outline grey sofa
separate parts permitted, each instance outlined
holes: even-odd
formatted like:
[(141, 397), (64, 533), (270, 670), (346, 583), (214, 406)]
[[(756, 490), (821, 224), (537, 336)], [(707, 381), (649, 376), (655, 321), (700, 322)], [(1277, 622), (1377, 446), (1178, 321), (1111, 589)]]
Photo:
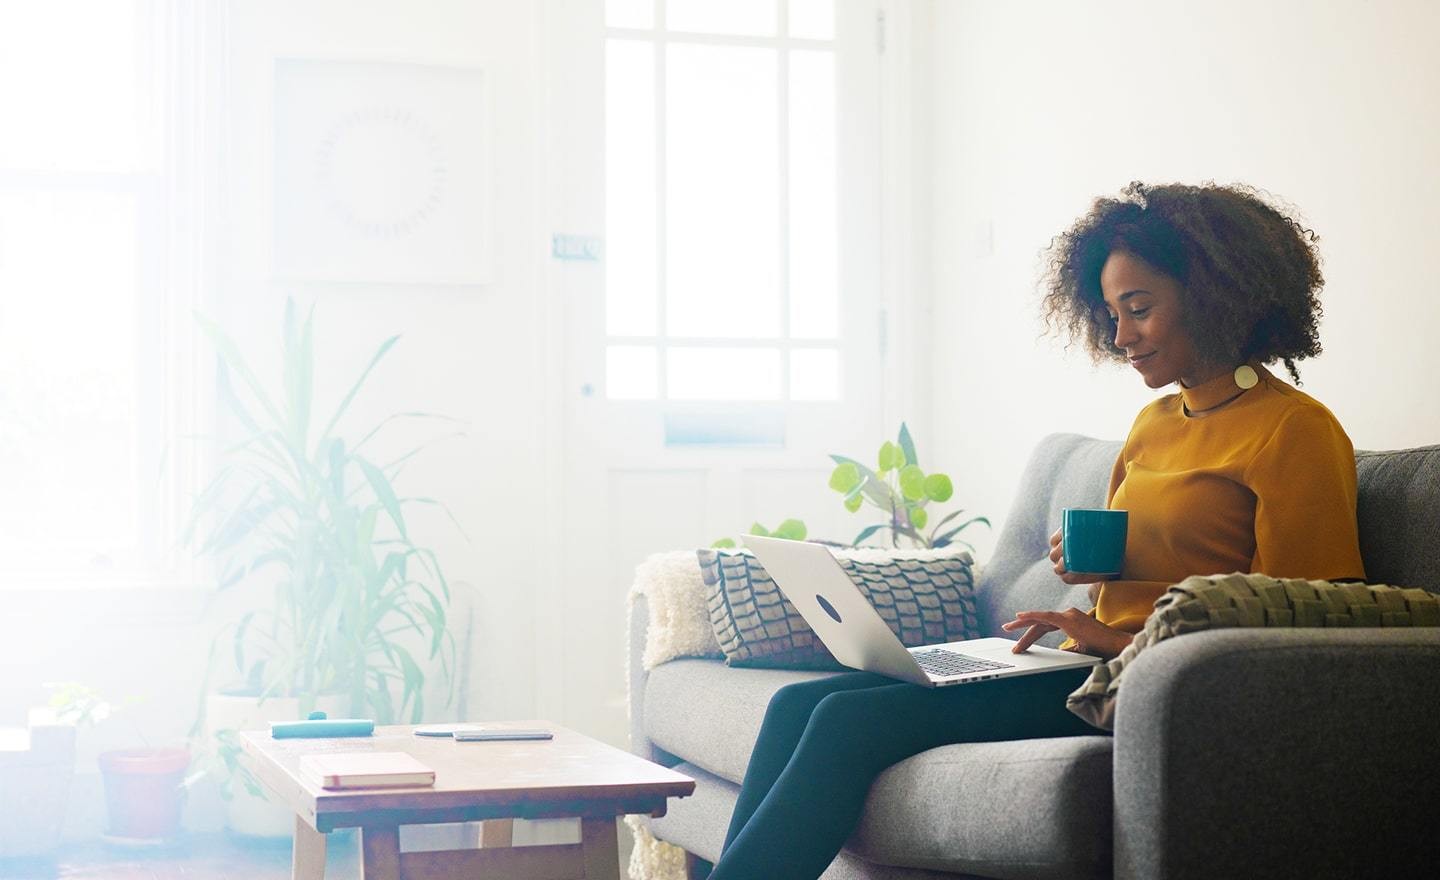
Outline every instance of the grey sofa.
[[(1440, 875), (1440, 632), (1418, 629), (1214, 631), (1168, 640), (1141, 654), (1126, 673), (1114, 735), (946, 746), (891, 767), (875, 781), (861, 823), (825, 878), (1063, 878), (1419, 877)], [(640, 602), (631, 619), (632, 744), (636, 753), (684, 771), (699, 781), (694, 797), (674, 802), (667, 816), (648, 820), (650, 832), (704, 860), (714, 861), (769, 697), (780, 685), (824, 673), (729, 668), (715, 660), (679, 659), (644, 673), (637, 657), (644, 640), (646, 609)], [(1018, 609), (1088, 607), (1084, 587), (1067, 587), (1055, 577), (1045, 556), (1063, 506), (1099, 506), (1119, 443), (1054, 434), (1041, 442), (1029, 462), (1002, 534), (978, 584), (986, 626), (992, 633)], [(1440, 445), (1409, 450), (1357, 453), (1361, 542), (1370, 581), (1440, 590)]]

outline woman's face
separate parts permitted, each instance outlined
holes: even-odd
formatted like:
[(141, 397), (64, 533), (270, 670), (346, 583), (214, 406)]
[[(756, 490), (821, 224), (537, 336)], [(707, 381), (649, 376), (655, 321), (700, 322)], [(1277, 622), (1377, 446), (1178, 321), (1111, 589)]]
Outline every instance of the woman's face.
[(1181, 288), (1176, 280), (1158, 271), (1142, 260), (1124, 251), (1116, 250), (1111, 253), (1102, 269), (1100, 281), (1106, 308), (1115, 324), (1114, 345), (1122, 349), (1149, 388), (1159, 388), (1177, 381), (1188, 387), (1199, 383), (1210, 377), (1200, 375), (1202, 361), (1188, 332), (1184, 327)]

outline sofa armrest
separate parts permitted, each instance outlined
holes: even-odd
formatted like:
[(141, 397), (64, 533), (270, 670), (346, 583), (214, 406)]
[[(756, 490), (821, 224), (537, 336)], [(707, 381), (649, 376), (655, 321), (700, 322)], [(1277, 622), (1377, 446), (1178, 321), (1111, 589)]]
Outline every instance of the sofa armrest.
[(627, 636), (627, 709), (631, 752), (648, 760), (656, 760), (655, 749), (645, 732), (644, 717), (644, 697), (648, 674), (643, 665), (643, 656), (648, 626), (648, 601), (644, 595), (636, 593), (630, 596), (629, 614)]
[(1440, 862), (1440, 838), (1432, 829), (1440, 804), (1440, 628), (1215, 630), (1163, 641), (1143, 652), (1127, 670), (1117, 706), (1114, 762), (1115, 878), (1427, 876)]

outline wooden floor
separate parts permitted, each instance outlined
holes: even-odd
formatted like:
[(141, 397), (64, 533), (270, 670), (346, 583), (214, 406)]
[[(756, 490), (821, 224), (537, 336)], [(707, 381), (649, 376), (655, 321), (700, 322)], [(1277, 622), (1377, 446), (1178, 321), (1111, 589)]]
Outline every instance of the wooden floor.
[[(150, 849), (127, 848), (98, 841), (67, 846), (52, 860), (0, 860), (0, 878), (7, 880), (186, 880), (287, 880), (290, 876), (291, 841), (252, 840), (221, 834), (198, 834), (186, 836), (169, 847)], [(328, 849), (326, 880), (354, 880), (359, 877), (354, 832), (340, 832), (332, 836)]]

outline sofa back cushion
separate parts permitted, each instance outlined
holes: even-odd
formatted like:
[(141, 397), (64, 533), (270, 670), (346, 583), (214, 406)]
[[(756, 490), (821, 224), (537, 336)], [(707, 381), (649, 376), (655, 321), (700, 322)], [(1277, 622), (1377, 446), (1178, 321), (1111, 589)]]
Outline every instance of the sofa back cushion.
[(1440, 446), (1428, 446), (1394, 451), (1357, 451), (1359, 486), (1358, 508), (1361, 550), (1368, 582), (1420, 587), (1433, 592), (1440, 592), (1440, 520)]
[[(1050, 534), (1059, 527), (1063, 507), (1103, 507), (1110, 473), (1122, 445), (1119, 441), (1103, 441), (1075, 434), (1053, 434), (1042, 439), (1030, 456), (991, 559), (983, 567), (978, 582), (980, 625), (989, 636), (1016, 637), (998, 628), (1018, 611), (1091, 607), (1085, 585), (1069, 586), (1058, 580), (1048, 559)], [(1062, 632), (1044, 636), (1039, 643), (1055, 648), (1064, 638)]]
[[(1123, 444), (1071, 434), (1051, 434), (1038, 443), (1026, 467), (991, 560), (984, 566), (978, 581), (980, 624), (988, 634), (1014, 637), (998, 629), (1019, 610), (1092, 608), (1085, 585), (1067, 586), (1056, 577), (1048, 559), (1050, 534), (1059, 526), (1063, 507), (1102, 507), (1111, 469)], [(1362, 555), (1368, 582), (1418, 587), (1440, 593), (1440, 492), (1440, 445), (1401, 450), (1357, 452), (1358, 517)], [(1064, 636), (1055, 632), (1039, 640), (1041, 644), (1057, 646)], [(1215, 572), (1194, 572), (1198, 575), (1224, 574)]]

